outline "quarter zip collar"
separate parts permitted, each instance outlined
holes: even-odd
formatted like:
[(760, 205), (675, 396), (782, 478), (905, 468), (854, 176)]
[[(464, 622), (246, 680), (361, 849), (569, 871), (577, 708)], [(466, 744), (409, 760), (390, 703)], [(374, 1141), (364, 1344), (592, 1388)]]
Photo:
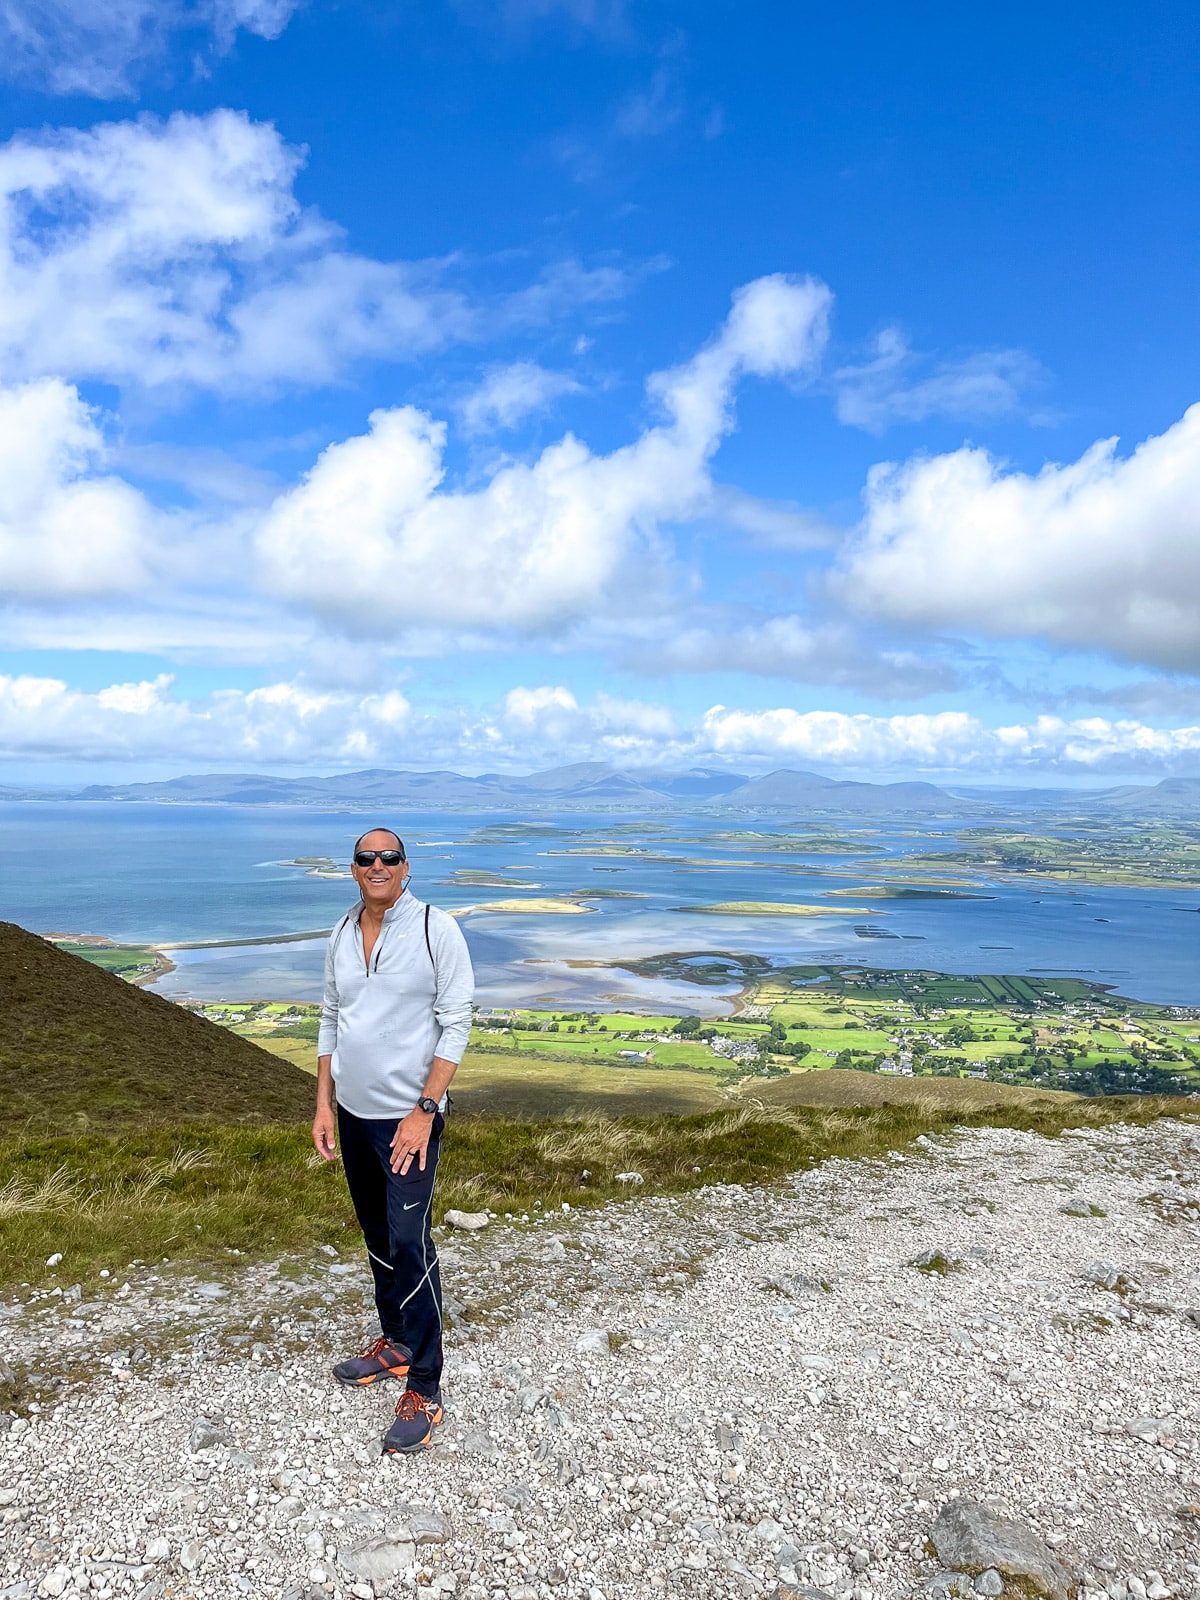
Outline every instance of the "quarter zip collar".
[[(412, 916), (423, 903), (416, 900), (407, 886), (397, 901), (383, 913), (382, 927), (395, 924)], [(358, 923), (365, 908), (365, 903), (361, 898), (349, 914), (351, 919)]]
[[(369, 963), (365, 964), (367, 977), (378, 971), (381, 955), (391, 933), (397, 928), (413, 920), (421, 903), (417, 902), (406, 887), (397, 901), (383, 913), (380, 929)], [(360, 949), (364, 948), (361, 927), (361, 917), (366, 908), (362, 898), (350, 914), (358, 926)]]

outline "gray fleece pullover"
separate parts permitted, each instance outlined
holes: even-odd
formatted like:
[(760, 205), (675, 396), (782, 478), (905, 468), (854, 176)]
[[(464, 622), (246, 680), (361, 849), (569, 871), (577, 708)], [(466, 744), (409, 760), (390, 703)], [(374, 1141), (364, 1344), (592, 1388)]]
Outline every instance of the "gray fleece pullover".
[(406, 891), (387, 912), (367, 970), (359, 919), (364, 906), (361, 901), (336, 925), (327, 949), (318, 1054), (331, 1056), (338, 1103), (362, 1118), (403, 1118), (423, 1095), (433, 1057), (459, 1062), (469, 1037), (474, 980), (467, 944), (456, 922), (441, 909), (429, 907), (427, 948), (425, 904)]

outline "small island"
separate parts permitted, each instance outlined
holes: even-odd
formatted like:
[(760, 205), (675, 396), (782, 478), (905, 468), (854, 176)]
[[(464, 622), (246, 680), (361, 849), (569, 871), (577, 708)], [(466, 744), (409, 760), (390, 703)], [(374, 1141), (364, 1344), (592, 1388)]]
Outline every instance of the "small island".
[(832, 897), (861, 897), (918, 900), (992, 900), (997, 896), (957, 888), (943, 887), (924, 887), (897, 884), (884, 886), (875, 885), (858, 888), (839, 888), (821, 892)]
[(541, 883), (532, 882), (519, 878), (504, 876), (484, 870), (472, 869), (457, 869), (452, 872), (446, 882), (455, 886), (527, 889), (533, 890), (542, 887)]
[(320, 856), (294, 858), (279, 862), (279, 866), (301, 868), (306, 876), (335, 880), (346, 880), (352, 877), (351, 872), (332, 858)]
[(619, 899), (650, 898), (647, 894), (643, 892), (622, 890), (606, 888), (595, 888), (583, 890), (572, 890), (571, 895), (584, 899)]
[(681, 913), (715, 915), (814, 917), (880, 915), (864, 907), (832, 907), (798, 903), (782, 903), (755, 901), (736, 901), (692, 906), (679, 906), (671, 909)]
[(568, 899), (556, 898), (529, 898), (482, 903), (466, 908), (453, 914), (462, 916), (479, 913), (534, 915), (576, 915), (593, 913), (593, 908)]

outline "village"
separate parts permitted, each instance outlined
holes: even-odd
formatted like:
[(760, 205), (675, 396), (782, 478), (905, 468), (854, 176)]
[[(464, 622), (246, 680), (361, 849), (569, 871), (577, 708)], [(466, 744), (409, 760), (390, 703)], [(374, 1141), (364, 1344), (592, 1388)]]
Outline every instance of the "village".
[[(612, 1011), (476, 1006), (468, 1059), (485, 1064), (498, 1057), (574, 1065), (583, 1071), (614, 1067), (643, 1069), (649, 1077), (657, 1071), (704, 1073), (728, 1081), (840, 1068), (899, 1077), (951, 1077), (1090, 1093), (1135, 1092), (1200, 1093), (1200, 1008), (1141, 1004), (1077, 979), (970, 977), (828, 968), (772, 975), (749, 985), (730, 1016), (654, 1016), (627, 1009)], [(192, 1002), (191, 1009), (314, 1071), (319, 1007), (297, 1002)]]

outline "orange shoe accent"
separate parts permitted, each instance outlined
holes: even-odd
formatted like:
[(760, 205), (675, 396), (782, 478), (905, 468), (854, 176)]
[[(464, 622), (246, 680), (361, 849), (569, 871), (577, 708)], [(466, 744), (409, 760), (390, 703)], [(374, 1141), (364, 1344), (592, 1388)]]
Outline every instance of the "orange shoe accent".
[[(334, 1368), (334, 1376), (344, 1385), (366, 1387), (381, 1378), (401, 1380), (407, 1377), (409, 1369), (409, 1354), (407, 1350), (394, 1344), (386, 1336), (382, 1336), (360, 1352), (352, 1362), (341, 1363)], [(352, 1375), (345, 1370), (353, 1365), (353, 1361), (377, 1363), (374, 1369)]]
[[(436, 1430), (443, 1420), (444, 1411), (439, 1398), (425, 1396), (409, 1388), (402, 1396), (396, 1407), (396, 1421), (401, 1425), (398, 1431), (394, 1425), (383, 1441), (383, 1453), (411, 1453), (431, 1446), (434, 1442)], [(420, 1433), (420, 1420), (422, 1416), (426, 1419), (426, 1432)], [(393, 1441), (393, 1431), (399, 1432), (400, 1438)], [(411, 1440), (403, 1437), (410, 1432), (415, 1435)]]

